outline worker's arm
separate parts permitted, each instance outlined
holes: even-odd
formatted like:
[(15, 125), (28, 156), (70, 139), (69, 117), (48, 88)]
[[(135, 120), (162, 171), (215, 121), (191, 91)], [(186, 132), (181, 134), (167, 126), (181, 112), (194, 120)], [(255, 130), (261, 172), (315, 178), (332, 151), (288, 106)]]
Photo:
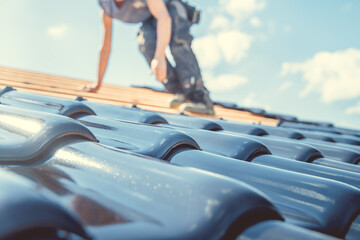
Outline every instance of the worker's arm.
[(100, 87), (102, 83), (103, 79), (108, 63), (109, 56), (111, 51), (112, 27), (112, 18), (107, 15), (102, 11), (103, 27), (103, 44), (99, 54), (98, 71), (98, 77), (96, 83), (84, 87), (83, 90), (85, 91), (92, 92), (96, 92)]
[(165, 48), (169, 45), (171, 37), (171, 18), (168, 11), (166, 6), (163, 0), (147, 0), (148, 7), (151, 13), (157, 20), (157, 40), (154, 58), (151, 63), (151, 67), (152, 71), (156, 74), (156, 78), (158, 81), (162, 81), (166, 79), (166, 73), (167, 69), (165, 53)]

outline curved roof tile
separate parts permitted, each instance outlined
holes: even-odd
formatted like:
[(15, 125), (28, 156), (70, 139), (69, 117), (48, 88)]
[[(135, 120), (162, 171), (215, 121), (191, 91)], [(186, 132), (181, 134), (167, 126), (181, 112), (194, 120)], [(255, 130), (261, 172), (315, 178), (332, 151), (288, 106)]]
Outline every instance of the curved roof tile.
[(5, 88), (7, 89), (4, 93), (0, 94), (0, 100), (1, 104), (28, 109), (63, 115), (71, 117), (84, 114), (87, 115), (93, 115), (95, 114), (93, 110), (87, 106), (78, 101), (59, 98), (48, 96), (36, 94), (21, 92), (11, 88)]
[(0, 139), (0, 165), (15, 165), (32, 164), (41, 160), (41, 156), (52, 151), (55, 146), (69, 139), (85, 139), (89, 141), (97, 141), (95, 137), (86, 127), (78, 122), (67, 117), (19, 108), (2, 105), (0, 105), (0, 130), (1, 134)]

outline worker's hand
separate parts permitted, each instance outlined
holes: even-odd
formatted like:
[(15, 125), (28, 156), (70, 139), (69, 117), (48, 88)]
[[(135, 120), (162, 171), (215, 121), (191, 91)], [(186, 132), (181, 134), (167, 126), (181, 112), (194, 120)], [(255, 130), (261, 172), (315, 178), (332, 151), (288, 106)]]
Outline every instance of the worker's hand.
[(78, 90), (88, 92), (93, 92), (93, 93), (97, 92), (100, 87), (98, 84), (93, 84), (89, 85), (84, 85), (80, 86), (80, 89)]
[(154, 58), (151, 62), (151, 73), (155, 73), (156, 79), (161, 82), (162, 82), (167, 79), (167, 65), (165, 57), (164, 59), (162, 59)]

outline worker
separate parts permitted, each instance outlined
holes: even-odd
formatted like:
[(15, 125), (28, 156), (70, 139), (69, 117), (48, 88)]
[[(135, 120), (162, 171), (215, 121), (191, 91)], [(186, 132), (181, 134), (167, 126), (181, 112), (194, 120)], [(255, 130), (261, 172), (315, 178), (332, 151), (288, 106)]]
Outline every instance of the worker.
[[(145, 57), (150, 66), (151, 70), (155, 75), (157, 80), (163, 84), (167, 92), (175, 94), (169, 101), (169, 107), (174, 108), (178, 107), (180, 111), (188, 111), (198, 113), (214, 115), (213, 102), (210, 99), (208, 90), (205, 88), (197, 60), (191, 48), (191, 43), (193, 38), (190, 33), (190, 27), (193, 19), (189, 19), (189, 15), (194, 16), (191, 8), (180, 0), (98, 0), (102, 10), (102, 15), (104, 30), (103, 46), (100, 52), (98, 71), (98, 79), (94, 84), (83, 86), (82, 91), (95, 92), (100, 88), (108, 62), (111, 48), (112, 30), (112, 24), (113, 18), (120, 20), (127, 23), (143, 23), (137, 36), (140, 51)], [(165, 49), (169, 46), (176, 64), (175, 68), (171, 65), (165, 55)]]

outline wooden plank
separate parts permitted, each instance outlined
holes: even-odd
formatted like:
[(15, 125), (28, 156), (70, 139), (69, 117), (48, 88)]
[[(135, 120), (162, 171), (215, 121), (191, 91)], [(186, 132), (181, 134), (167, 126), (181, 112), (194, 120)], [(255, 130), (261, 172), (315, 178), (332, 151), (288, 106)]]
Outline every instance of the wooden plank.
[[(78, 87), (83, 84), (90, 83), (89, 81), (33, 72), (4, 67), (0, 67), (0, 87), (11, 86), (21, 91), (69, 99), (74, 99), (79, 95), (89, 100), (109, 104), (129, 107), (134, 104), (138, 107), (147, 110), (168, 113), (177, 114), (180, 112), (176, 109), (170, 109), (167, 104), (168, 100), (172, 95), (164, 92), (159, 92), (144, 88), (132, 87), (126, 87), (108, 84), (104, 84), (97, 93), (90, 93), (79, 91)], [(191, 116), (195, 116), (211, 118), (222, 118), (227, 120), (276, 126), (279, 120), (267, 118), (263, 116), (244, 111), (234, 109), (226, 108), (216, 105), (214, 108), (217, 115), (211, 116), (186, 112), (185, 113)]]
[[(29, 72), (30, 73), (23, 72), (19, 74), (13, 73), (10, 74), (5, 72), (1, 72), (1, 66), (0, 68), (0, 78), (7, 80), (15, 81), (20, 82), (37, 85), (44, 86), (50, 86), (55, 88), (59, 88), (73, 90), (78, 90), (81, 85), (85, 84), (89, 84), (93, 83), (89, 81), (67, 78), (48, 75), (47, 74), (45, 78), (42, 74), (36, 74)], [(165, 95), (166, 96), (171, 95), (164, 92), (157, 92), (150, 89), (134, 87), (125, 87), (114, 85), (103, 83), (101, 90), (116, 90), (129, 92), (144, 92), (147, 94), (153, 94), (159, 96)]]

